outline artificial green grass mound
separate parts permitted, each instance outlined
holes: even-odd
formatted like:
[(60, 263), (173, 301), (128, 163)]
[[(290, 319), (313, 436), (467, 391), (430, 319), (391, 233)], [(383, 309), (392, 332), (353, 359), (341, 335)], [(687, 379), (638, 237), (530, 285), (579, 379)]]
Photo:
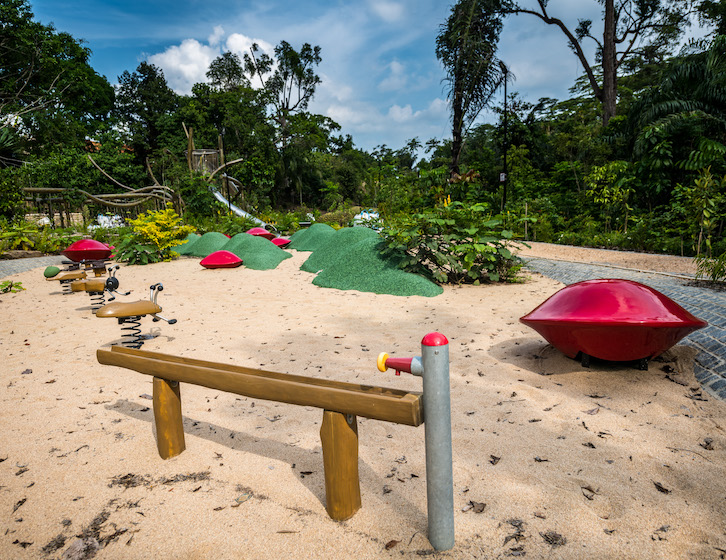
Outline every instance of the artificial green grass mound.
[(281, 249), (264, 237), (256, 236), (245, 233), (240, 233), (230, 238), (227, 242), (221, 249), (229, 251), (241, 258), (245, 267), (257, 270), (270, 270), (275, 268), (284, 260), (292, 257), (292, 255)]
[(59, 274), (60, 270), (60, 268), (56, 266), (48, 266), (44, 271), (44, 277), (46, 278), (50, 278), (54, 277)]
[(350, 247), (361, 240), (374, 238), (380, 241), (380, 235), (369, 227), (347, 227), (336, 231), (331, 235), (326, 233), (321, 240), (317, 243), (318, 247), (314, 249), (311, 255), (301, 266), (301, 270), (315, 273), (324, 269), (340, 257), (341, 251)]
[(288, 246), (288, 248), (300, 251), (314, 251), (320, 247), (330, 236), (334, 235), (336, 230), (327, 224), (320, 223), (316, 223), (307, 228), (296, 232), (291, 237), (291, 242)]
[(184, 243), (174, 248), (174, 251), (181, 255), (190, 255), (190, 252), (196, 241), (202, 237), (195, 233), (190, 233), (186, 238)]
[[(195, 241), (192, 241), (192, 246), (187, 249), (184, 253), (178, 249), (175, 251), (180, 254), (198, 257), (205, 257), (212, 253), (221, 249), (230, 240), (227, 236), (218, 232), (208, 232)], [(180, 248), (185, 248), (183, 244)]]
[(433, 297), (442, 294), (444, 289), (421, 276), (405, 272), (399, 269), (395, 260), (383, 258), (380, 253), (382, 242), (377, 235), (375, 237), (367, 236), (350, 245), (338, 247), (338, 257), (330, 260), (313, 281), (316, 286), (345, 290), (353, 290), (401, 296), (414, 296)]

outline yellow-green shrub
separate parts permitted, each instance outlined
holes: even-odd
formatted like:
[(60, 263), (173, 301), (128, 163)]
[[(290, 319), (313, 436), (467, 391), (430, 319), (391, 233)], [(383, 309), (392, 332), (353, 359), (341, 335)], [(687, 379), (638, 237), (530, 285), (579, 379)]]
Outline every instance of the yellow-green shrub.
[(187, 225), (183, 225), (181, 218), (174, 210), (170, 202), (164, 210), (150, 211), (140, 214), (136, 219), (128, 220), (133, 229), (133, 234), (122, 240), (117, 249), (117, 259), (132, 264), (146, 264), (150, 262), (169, 261), (179, 255), (172, 248), (183, 243), (189, 233), (194, 232), (194, 227)]

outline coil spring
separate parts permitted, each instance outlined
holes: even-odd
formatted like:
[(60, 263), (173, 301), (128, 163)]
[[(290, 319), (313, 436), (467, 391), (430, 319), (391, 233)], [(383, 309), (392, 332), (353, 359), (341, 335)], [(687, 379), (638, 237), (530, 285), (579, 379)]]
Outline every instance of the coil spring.
[(121, 330), (127, 332), (122, 332), (122, 337), (121, 346), (138, 349), (143, 345), (144, 341), (141, 335), (140, 320), (141, 316), (131, 316), (129, 317), (119, 318), (118, 321), (121, 326)]
[(88, 292), (91, 300), (91, 308), (94, 313), (101, 307), (105, 304), (105, 296), (104, 292)]
[(72, 293), (71, 282), (70, 280), (61, 280), (60, 282), (63, 296), (64, 295), (68, 295)]

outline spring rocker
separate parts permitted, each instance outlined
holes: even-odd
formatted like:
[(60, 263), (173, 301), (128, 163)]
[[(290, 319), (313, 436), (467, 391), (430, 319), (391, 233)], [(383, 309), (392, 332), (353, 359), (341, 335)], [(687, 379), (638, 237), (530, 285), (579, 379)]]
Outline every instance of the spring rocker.
[(87, 273), (93, 272), (94, 277), (98, 278), (105, 275), (109, 264), (108, 260), (113, 250), (105, 244), (91, 239), (84, 239), (74, 242), (61, 253), (70, 260), (61, 261), (65, 268), (62, 270), (57, 267), (47, 267), (44, 273), (48, 281), (60, 281), (62, 293), (67, 295), (79, 290), (74, 290), (70, 284), (75, 281), (87, 279)]
[(163, 320), (170, 324), (176, 324), (177, 319), (168, 319), (160, 315), (162, 309), (157, 302), (158, 293), (164, 290), (161, 283), (151, 284), (149, 299), (132, 302), (120, 302), (108, 303), (96, 310), (96, 317), (106, 318), (110, 317), (117, 318), (122, 331), (122, 346), (138, 349), (142, 346), (146, 337), (141, 334), (140, 323), (141, 317), (150, 314), (155, 322)]
[(358, 467), (358, 435), (357, 416), (412, 426), (425, 425), (426, 465), (428, 519), (428, 538), (435, 550), (448, 550), (454, 546), (453, 486), (450, 406), (448, 340), (441, 333), (430, 333), (422, 339), (422, 356), (411, 358), (390, 358), (386, 353), (378, 357), (378, 370), (383, 371), (390, 368), (423, 377), (423, 394), (396, 389), (304, 377), (117, 346), (97, 350), (97, 361), (102, 364), (121, 367), (153, 376), (153, 406), (159, 455), (164, 459), (180, 455), (186, 448), (182, 419), (180, 382), (188, 383), (248, 397), (323, 409), (323, 419), (320, 432), (323, 455), (326, 511), (333, 520), (342, 521), (351, 517), (362, 507)]
[[(105, 296), (105, 291), (110, 294), (129, 295), (131, 292), (118, 292), (119, 282), (115, 275), (120, 266), (116, 265), (108, 269), (109, 278), (93, 278), (79, 279), (71, 282), (70, 287), (72, 292), (84, 292), (88, 293), (91, 299), (91, 309), (94, 314), (106, 303)], [(110, 302), (116, 299), (113, 295), (107, 300)]]

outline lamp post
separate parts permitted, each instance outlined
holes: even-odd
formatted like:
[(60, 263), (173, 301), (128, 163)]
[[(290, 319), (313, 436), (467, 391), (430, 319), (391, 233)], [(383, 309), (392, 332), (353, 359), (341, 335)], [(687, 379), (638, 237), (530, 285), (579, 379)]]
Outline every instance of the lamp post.
[(508, 149), (507, 136), (507, 88), (508, 68), (500, 59), (499, 64), (504, 76), (504, 116), (503, 120), (504, 128), (504, 140), (503, 163), (503, 172), (500, 176), (500, 181), (503, 187), (501, 211), (504, 212), (506, 204), (507, 192), (507, 175), (508, 171), (507, 164), (507, 153)]

